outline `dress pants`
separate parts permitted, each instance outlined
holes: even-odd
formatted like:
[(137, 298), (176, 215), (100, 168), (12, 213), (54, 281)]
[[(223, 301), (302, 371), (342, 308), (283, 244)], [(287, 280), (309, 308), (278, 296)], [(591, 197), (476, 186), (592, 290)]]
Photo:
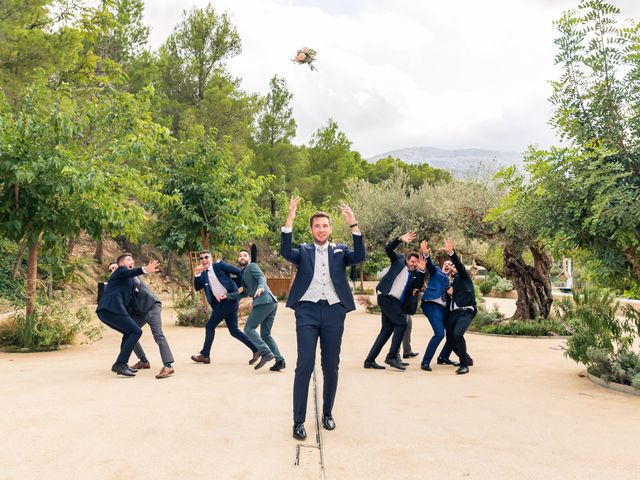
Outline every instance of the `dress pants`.
[[(149, 324), (153, 337), (159, 348), (161, 357), (163, 364), (173, 363), (174, 360), (166, 338), (163, 332), (162, 327), (161, 311), (162, 307), (161, 303), (157, 302), (147, 313), (137, 313), (132, 316), (137, 325), (142, 328), (145, 324)], [(146, 356), (140, 342), (137, 342), (134, 348), (134, 352), (139, 359), (145, 358)]]
[(341, 303), (331, 305), (325, 300), (317, 302), (298, 302), (295, 307), (297, 343), (297, 361), (294, 380), (293, 395), (293, 415), (295, 424), (305, 422), (308, 397), (309, 383), (314, 369), (317, 343), (320, 339), (321, 362), (323, 377), (323, 415), (331, 415), (337, 390), (340, 353), (346, 310)]
[(402, 313), (401, 302), (393, 296), (379, 294), (377, 298), (382, 314), (382, 324), (381, 329), (365, 361), (370, 362), (374, 362), (389, 338), (392, 337), (390, 349), (387, 358), (394, 358), (398, 356), (404, 333), (407, 327), (406, 314)]
[(434, 333), (429, 342), (426, 348), (422, 363), (424, 365), (429, 365), (433, 358), (440, 343), (445, 335), (445, 329), (444, 322), (446, 313), (446, 307), (437, 303), (429, 301), (424, 301), (421, 305), (423, 312), (427, 318), (432, 328)]
[(112, 312), (105, 310), (98, 310), (97, 315), (100, 320), (108, 326), (123, 334), (120, 351), (115, 363), (127, 364), (135, 345), (138, 341), (142, 334), (142, 330), (128, 314), (121, 314)]
[[(244, 331), (249, 340), (253, 343), (263, 356), (272, 353), (275, 357), (277, 361), (283, 359), (276, 343), (271, 335), (271, 331), (278, 306), (276, 302), (263, 304), (254, 305), (245, 324)], [(260, 326), (260, 334), (257, 333), (257, 326)]]
[(460, 309), (458, 310), (454, 310), (449, 313), (452, 326), (452, 330), (453, 350), (459, 358), (461, 368), (462, 367), (468, 367), (470, 357), (468, 355), (464, 334), (473, 320), (474, 314), (473, 310), (465, 309)]
[(256, 347), (251, 342), (243, 332), (239, 330), (237, 313), (238, 309), (238, 300), (224, 300), (215, 306), (211, 315), (205, 326), (205, 339), (203, 347), (200, 353), (205, 357), (209, 358), (211, 349), (215, 336), (215, 329), (222, 320), (225, 320), (228, 329), (230, 334), (251, 349), (254, 353), (258, 351)]
[(402, 340), (402, 348), (404, 355), (412, 353), (411, 341), (412, 321), (412, 315), (407, 314), (406, 317), (407, 322), (407, 326)]

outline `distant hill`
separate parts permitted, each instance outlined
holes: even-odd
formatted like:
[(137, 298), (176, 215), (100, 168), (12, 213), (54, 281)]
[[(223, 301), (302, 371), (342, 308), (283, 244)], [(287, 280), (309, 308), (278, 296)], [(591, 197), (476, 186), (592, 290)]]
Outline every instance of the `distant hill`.
[(450, 170), (456, 178), (473, 177), (484, 177), (491, 176), (501, 168), (512, 165), (522, 166), (522, 153), (479, 149), (474, 148), (466, 149), (447, 150), (430, 147), (409, 147), (388, 152), (367, 158), (367, 161), (373, 163), (382, 158), (389, 156), (400, 159), (407, 163), (414, 164), (427, 163), (433, 167)]

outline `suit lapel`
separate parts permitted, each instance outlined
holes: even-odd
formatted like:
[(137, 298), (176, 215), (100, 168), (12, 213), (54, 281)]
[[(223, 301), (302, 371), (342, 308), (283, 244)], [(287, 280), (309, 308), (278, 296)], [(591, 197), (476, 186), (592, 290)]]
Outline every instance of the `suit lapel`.
[(311, 271), (314, 272), (315, 270), (316, 251), (315, 244), (312, 244), (310, 249), (310, 257), (311, 267)]
[(329, 245), (327, 245), (328, 264), (330, 275), (332, 271), (333, 257), (333, 248)]

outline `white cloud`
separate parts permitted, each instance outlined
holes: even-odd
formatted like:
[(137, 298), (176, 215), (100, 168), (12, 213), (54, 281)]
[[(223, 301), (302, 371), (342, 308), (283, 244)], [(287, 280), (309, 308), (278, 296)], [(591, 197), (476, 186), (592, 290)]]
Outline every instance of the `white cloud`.
[[(364, 157), (407, 146), (433, 146), (447, 148), (474, 147), (522, 151), (529, 144), (549, 145), (558, 142), (547, 124), (550, 110), (548, 80), (558, 77), (553, 62), (555, 33), (551, 23), (564, 10), (575, 7), (578, 2), (539, 0), (466, 0), (445, 3), (416, 0), (345, 1), (340, 2), (257, 0), (218, 0), (213, 4), (216, 11), (228, 11), (233, 18), (243, 41), (243, 53), (228, 62), (230, 73), (242, 78), (243, 89), (266, 93), (270, 78), (275, 74), (285, 78), (294, 97), (293, 106), (298, 126), (297, 142), (306, 143), (313, 132), (333, 117)], [(152, 26), (151, 44), (158, 48), (180, 19), (182, 10), (207, 5), (207, 1), (146, 0), (146, 20)], [(317, 73), (291, 62), (296, 50), (306, 45), (318, 50)], [(631, 0), (618, 1), (625, 17), (640, 17), (640, 4)]]

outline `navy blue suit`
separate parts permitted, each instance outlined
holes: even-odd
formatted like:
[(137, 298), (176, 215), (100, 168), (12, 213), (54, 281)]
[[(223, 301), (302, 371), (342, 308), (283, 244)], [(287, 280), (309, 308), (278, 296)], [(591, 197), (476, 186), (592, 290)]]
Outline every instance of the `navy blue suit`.
[(292, 233), (283, 233), (281, 237), (281, 255), (287, 260), (297, 265), (297, 273), (289, 294), (286, 306), (295, 310), (298, 355), (295, 373), (293, 398), (295, 423), (301, 423), (305, 421), (310, 378), (314, 370), (316, 346), (320, 339), (321, 361), (323, 376), (323, 414), (331, 415), (337, 389), (340, 351), (346, 313), (355, 309), (352, 293), (347, 280), (346, 267), (360, 263), (365, 259), (365, 249), (362, 235), (353, 235), (354, 249), (350, 249), (344, 244), (339, 244), (334, 247), (328, 246), (328, 267), (332, 283), (340, 302), (332, 305), (323, 300), (316, 302), (300, 301), (309, 287), (313, 278), (315, 266), (315, 245), (302, 244), (292, 249)]
[[(427, 259), (427, 267), (430, 277), (426, 288), (422, 297), (423, 301), (421, 307), (433, 330), (434, 334), (427, 345), (422, 362), (423, 365), (429, 365), (435, 355), (438, 346), (445, 335), (445, 329), (447, 325), (448, 313), (448, 301), (446, 292), (449, 286), (449, 277), (443, 273), (441, 269), (434, 264), (430, 256)], [(449, 359), (452, 349), (452, 342), (448, 339), (440, 354), (439, 358)], [(442, 305), (432, 300), (443, 299), (444, 296), (444, 304)]]
[(459, 358), (461, 367), (468, 367), (472, 361), (467, 351), (466, 341), (464, 335), (477, 311), (474, 285), (472, 280), (464, 265), (454, 251), (450, 257), (456, 268), (457, 272), (452, 285), (453, 291), (451, 300), (454, 309), (449, 312), (449, 326), (451, 333), (453, 350)]
[(134, 287), (133, 277), (144, 274), (143, 268), (129, 269), (124, 266), (120, 266), (111, 275), (96, 310), (98, 317), (103, 323), (123, 334), (120, 351), (116, 363), (127, 364), (134, 347), (142, 334), (142, 330), (131, 317), (127, 311), (127, 307), (131, 300)]
[[(215, 336), (215, 329), (222, 320), (225, 320), (229, 333), (248, 347), (255, 353), (257, 349), (244, 333), (238, 327), (238, 299), (226, 299), (219, 302), (213, 294), (209, 281), (208, 270), (204, 270), (199, 276), (194, 277), (194, 287), (196, 291), (204, 289), (206, 297), (213, 310), (211, 315), (205, 326), (205, 339), (203, 347), (200, 353), (205, 357), (209, 358), (211, 349)], [(228, 292), (237, 292), (238, 288), (235, 282), (231, 279), (231, 274), (241, 279), (242, 273), (238, 268), (223, 262), (217, 262), (212, 265), (213, 271), (220, 282)]]
[[(395, 253), (395, 249), (402, 241), (398, 237), (385, 246), (385, 251), (392, 265), (376, 287), (378, 293), (377, 300), (382, 313), (381, 318), (382, 325), (379, 333), (365, 360), (368, 363), (374, 362), (387, 341), (392, 337), (391, 344), (387, 359), (398, 357), (400, 347), (407, 325), (407, 317), (403, 311), (402, 302), (389, 294), (397, 277), (403, 270), (406, 265), (406, 259), (404, 255)], [(405, 295), (411, 295), (415, 286), (420, 285), (424, 282), (425, 273), (416, 270), (408, 272), (405, 284)]]

